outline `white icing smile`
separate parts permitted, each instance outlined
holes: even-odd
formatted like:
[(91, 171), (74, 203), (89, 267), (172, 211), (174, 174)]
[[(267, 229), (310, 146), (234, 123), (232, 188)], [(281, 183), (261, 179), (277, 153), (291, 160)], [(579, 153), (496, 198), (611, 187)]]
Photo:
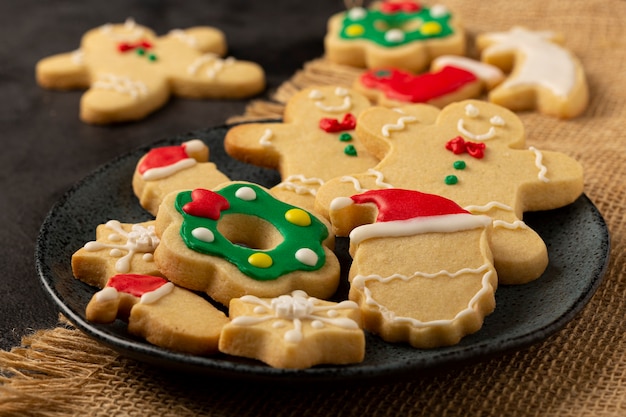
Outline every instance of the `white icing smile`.
[[(492, 125), (487, 132), (483, 133), (475, 133), (470, 131), (465, 127), (463, 118), (459, 118), (457, 125), (457, 129), (461, 134), (469, 139), (481, 141), (492, 139), (496, 134), (496, 127), (500, 127), (505, 125), (505, 120), (501, 117), (496, 115), (490, 118), (489, 122)], [(473, 104), (468, 104), (465, 108), (465, 112), (467, 116), (471, 118), (475, 118), (479, 116), (479, 110)]]

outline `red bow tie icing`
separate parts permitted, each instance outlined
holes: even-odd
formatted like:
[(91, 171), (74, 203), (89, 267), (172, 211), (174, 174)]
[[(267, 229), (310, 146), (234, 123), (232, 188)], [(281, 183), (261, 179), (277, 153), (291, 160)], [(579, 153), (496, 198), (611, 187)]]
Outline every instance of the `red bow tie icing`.
[(323, 130), (330, 133), (337, 132), (354, 129), (356, 125), (356, 118), (352, 113), (347, 113), (343, 118), (341, 122), (336, 119), (330, 118), (322, 118), (319, 123), (319, 127)]
[(134, 43), (126, 42), (122, 42), (118, 44), (118, 48), (120, 52), (125, 52), (139, 48), (148, 49), (152, 48), (152, 44), (150, 42), (143, 40), (144, 41), (139, 41)]
[(460, 135), (449, 141), (445, 144), (446, 149), (451, 151), (455, 154), (459, 154), (466, 153), (475, 158), (480, 159), (484, 157), (484, 150), (486, 149), (486, 145), (481, 142), (475, 142), (465, 141)]
[(191, 194), (192, 201), (184, 205), (182, 209), (184, 212), (192, 216), (209, 218), (215, 220), (219, 220), (221, 211), (229, 208), (230, 206), (228, 200), (222, 196), (212, 191), (199, 188), (193, 190)]

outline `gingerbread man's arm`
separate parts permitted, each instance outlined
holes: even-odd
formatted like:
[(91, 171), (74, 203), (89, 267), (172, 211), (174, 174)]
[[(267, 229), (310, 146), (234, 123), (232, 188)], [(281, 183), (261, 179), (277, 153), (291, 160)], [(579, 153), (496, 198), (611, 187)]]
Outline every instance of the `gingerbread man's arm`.
[(38, 83), (45, 88), (62, 90), (77, 89), (83, 89), (89, 87), (90, 81), (89, 72), (83, 61), (83, 52), (79, 49), (72, 52), (62, 53), (50, 56), (39, 61), (36, 67), (36, 78)]
[(225, 55), (227, 51), (227, 45), (224, 33), (217, 28), (201, 26), (184, 29), (175, 29), (171, 31), (160, 39), (168, 42), (171, 40), (182, 44), (204, 53), (212, 53), (221, 57)]
[(241, 161), (255, 165), (272, 169), (279, 169), (281, 158), (281, 149), (284, 138), (288, 137), (291, 127), (282, 123), (251, 123), (249, 124), (243, 124), (232, 127), (227, 133), (225, 137), (224, 144), (226, 151), (230, 156)]

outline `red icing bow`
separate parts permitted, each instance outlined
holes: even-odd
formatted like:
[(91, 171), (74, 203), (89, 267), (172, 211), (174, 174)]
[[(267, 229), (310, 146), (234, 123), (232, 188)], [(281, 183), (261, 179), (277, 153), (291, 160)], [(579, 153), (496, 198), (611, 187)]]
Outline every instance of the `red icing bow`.
[(209, 218), (213, 220), (219, 220), (221, 211), (228, 209), (230, 205), (227, 199), (220, 195), (212, 191), (204, 189), (198, 188), (192, 191), (191, 194), (192, 201), (184, 205), (182, 209), (184, 212), (192, 216)]
[(329, 118), (322, 118), (319, 123), (319, 127), (323, 130), (330, 133), (343, 131), (350, 130), (354, 129), (356, 125), (356, 117), (350, 113), (347, 113), (343, 118), (341, 122), (337, 119)]
[(481, 142), (474, 142), (466, 141), (460, 136), (458, 136), (453, 139), (449, 140), (445, 145), (446, 149), (453, 152), (454, 154), (458, 154), (467, 153), (471, 156), (475, 158), (480, 159), (484, 157), (484, 150), (486, 149), (486, 145)]
[(412, 1), (407, 0), (405, 1), (397, 1), (393, 2), (391, 1), (387, 1), (381, 4), (380, 8), (383, 13), (396, 13), (401, 11), (409, 13), (412, 12), (416, 12), (422, 9), (420, 5)]
[(148, 49), (152, 47), (152, 44), (147, 41), (143, 40), (134, 43), (126, 42), (122, 42), (118, 44), (118, 50), (121, 52), (125, 52), (139, 48), (141, 48)]

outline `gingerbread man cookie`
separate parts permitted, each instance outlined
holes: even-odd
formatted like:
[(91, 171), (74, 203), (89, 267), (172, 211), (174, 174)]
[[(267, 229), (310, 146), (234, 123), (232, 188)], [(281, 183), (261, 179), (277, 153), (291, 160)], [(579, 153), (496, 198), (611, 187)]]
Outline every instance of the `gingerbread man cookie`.
[(247, 295), (231, 300), (229, 308), (230, 321), (222, 330), (218, 347), (221, 352), (233, 355), (258, 359), (273, 367), (299, 369), (311, 367), (318, 364), (345, 364), (362, 362), (365, 354), (365, 335), (360, 327), (361, 319), (357, 304), (351, 301), (333, 302), (321, 300), (309, 296), (303, 291), (297, 290), (289, 294), (270, 299)]
[(393, 68), (384, 68), (368, 70), (355, 80), (353, 88), (365, 95), (374, 103), (387, 107), (398, 107), (413, 103), (425, 103), (440, 107), (456, 101), (477, 97), (485, 90), (490, 90), (503, 80), (504, 76), (501, 70), (497, 67), (467, 58), (458, 56), (447, 55), (436, 58), (431, 65), (431, 72), (417, 75)]
[(510, 73), (503, 83), (489, 93), (489, 101), (516, 111), (537, 109), (541, 113), (566, 119), (576, 117), (584, 111), (588, 103), (588, 89), (586, 79), (582, 65), (572, 53), (561, 46), (562, 38), (556, 34), (548, 31), (532, 31), (519, 27), (515, 27), (507, 32), (484, 33), (478, 36), (476, 42), (483, 61), (497, 66)]
[(283, 123), (261, 123), (244, 124), (233, 127), (226, 134), (224, 145), (229, 155), (245, 162), (279, 170), (283, 181), (272, 189), (272, 193), (282, 200), (309, 210), (313, 208), (316, 190), (326, 181), (339, 175), (362, 171), (374, 166), (379, 161), (368, 153), (354, 133), (356, 118), (362, 111), (371, 105), (367, 98), (351, 90), (332, 86), (306, 88), (290, 98), (286, 106)]
[(304, 210), (276, 199), (264, 188), (255, 184), (243, 182), (233, 182), (221, 185), (214, 190), (199, 189), (169, 194), (164, 200), (156, 217), (156, 231), (161, 240), (153, 256), (160, 271), (176, 284), (192, 290), (205, 292), (216, 301), (226, 305), (234, 298), (250, 293), (260, 297), (274, 297), (298, 289), (318, 298), (327, 298), (335, 292), (339, 279), (339, 263), (331, 248), (334, 244), (334, 235), (329, 235), (327, 223)]
[(81, 99), (80, 116), (83, 121), (96, 124), (104, 124), (141, 119), (164, 105), (172, 94), (190, 98), (238, 98), (251, 96), (260, 92), (265, 86), (265, 76), (261, 66), (251, 62), (219, 58), (227, 51), (222, 31), (209, 27), (196, 27), (183, 30), (174, 30), (164, 36), (157, 37), (153, 31), (129, 19), (123, 24), (107, 24), (89, 31), (82, 38), (80, 47), (77, 51), (50, 56), (39, 61), (36, 68), (36, 79), (42, 87), (53, 89), (88, 89)]
[(371, 8), (354, 7), (346, 12), (336, 14), (329, 19), (327, 35), (324, 40), (326, 58), (335, 63), (359, 67), (374, 68), (389, 67), (412, 72), (419, 72), (426, 68), (435, 57), (442, 55), (463, 55), (465, 51), (465, 35), (458, 18), (447, 7), (440, 5), (427, 6), (411, 0), (397, 1), (387, 1), (373, 4)]
[(135, 170), (132, 181), (133, 190), (143, 208), (155, 216), (164, 197), (171, 192), (199, 188), (213, 188), (222, 183), (229, 181), (228, 177), (218, 170), (215, 164), (208, 162), (209, 156), (209, 149), (200, 139), (193, 139), (178, 145), (154, 148), (140, 159)]
[(111, 220), (96, 227), (96, 240), (87, 242), (83, 247), (79, 249), (72, 255), (71, 262), (73, 275), (78, 279), (89, 284), (100, 288), (104, 287), (111, 276), (118, 274), (129, 274), (127, 273), (162, 276), (154, 262), (153, 254), (160, 241), (156, 234), (154, 221), (150, 221), (136, 224), (128, 223), (122, 223), (117, 220)]
[[(524, 126), (516, 115), (503, 107), (477, 100), (468, 100), (449, 105), (440, 111), (429, 105), (416, 105), (403, 107), (400, 112), (380, 107), (369, 108), (360, 117), (357, 123), (358, 134), (369, 147), (378, 149), (384, 159), (371, 172), (337, 178), (326, 183), (318, 192), (316, 202), (318, 211), (326, 214), (334, 197), (351, 195), (365, 190), (398, 187), (439, 195), (451, 199), (472, 213), (489, 215), (493, 220), (492, 249), (500, 283), (523, 283), (539, 278), (548, 264), (547, 250), (542, 239), (522, 221), (523, 212), (552, 209), (569, 204), (581, 195), (583, 188), (583, 174), (581, 164), (564, 154), (525, 146)], [(424, 115), (437, 116), (430, 125)]]
[(484, 215), (473, 215), (452, 201), (439, 196), (403, 189), (382, 189), (333, 200), (330, 211), (331, 221), (340, 235), (350, 235), (350, 252), (353, 257), (349, 275), (350, 285), (349, 297), (358, 303), (363, 314), (363, 327), (390, 342), (408, 342), (416, 348), (431, 348), (458, 343), (464, 336), (481, 329), (484, 318), (495, 309), (495, 292), (498, 282), (489, 245), (491, 218)]
[(201, 355), (216, 353), (218, 349), (218, 342), (222, 327), (230, 321), (224, 314), (203, 298), (187, 290), (177, 287), (163, 278), (154, 276), (134, 274), (120, 274), (111, 277), (103, 289), (94, 294), (86, 309), (87, 320), (100, 323), (111, 323), (118, 318), (128, 322), (128, 329), (130, 333), (144, 338), (152, 344), (176, 351)]

